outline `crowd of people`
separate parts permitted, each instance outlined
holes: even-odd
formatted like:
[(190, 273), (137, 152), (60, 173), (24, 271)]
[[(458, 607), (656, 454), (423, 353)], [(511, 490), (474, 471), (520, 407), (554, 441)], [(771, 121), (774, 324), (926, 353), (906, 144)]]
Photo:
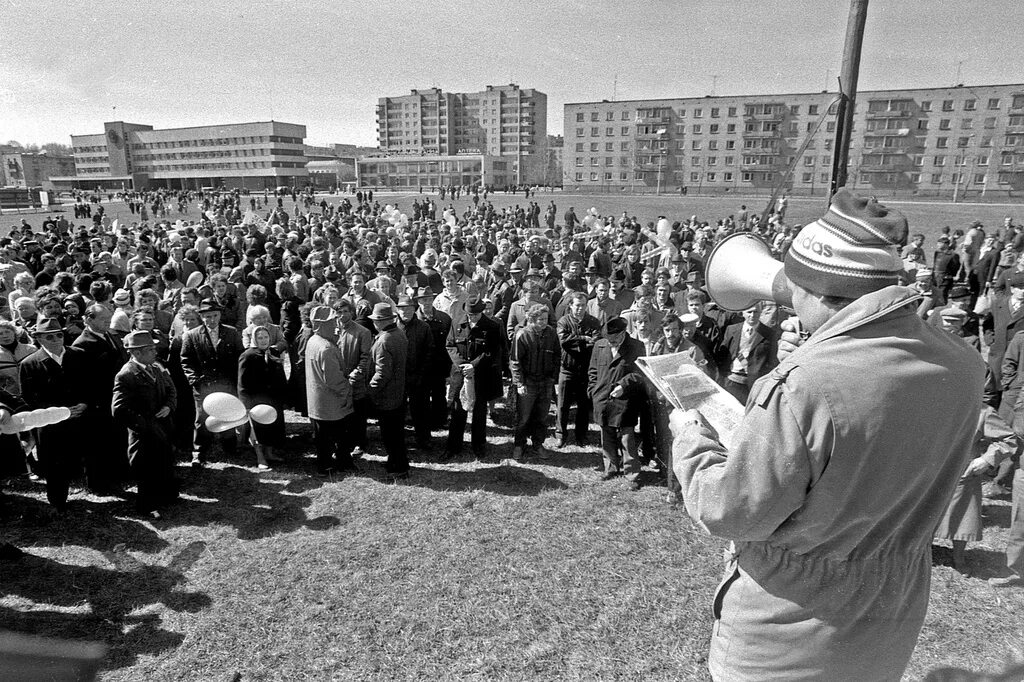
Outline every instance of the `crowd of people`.
[[(640, 489), (645, 468), (665, 476), (669, 500), (681, 498), (672, 469), (668, 403), (640, 373), (639, 357), (681, 352), (743, 404), (756, 381), (776, 367), (782, 312), (774, 301), (759, 302), (738, 314), (718, 309), (703, 288), (704, 260), (717, 242), (739, 230), (759, 235), (781, 261), (798, 231), (785, 223), (785, 203), (764, 218), (743, 209), (710, 225), (697, 217), (675, 222), (574, 211), (536, 205), (498, 209), (478, 190), (462, 213), (434, 202), (450, 192), (417, 197), (407, 215), (364, 192), (333, 205), (309, 195), (148, 191), (123, 195), (137, 221), (111, 221), (99, 201), (80, 199), (73, 223), (64, 216), (14, 226), (0, 242), (0, 271), (6, 295), (0, 298), (0, 415), (55, 406), (69, 407), (70, 419), (6, 438), (12, 469), (45, 480), (49, 502), (65, 507), (71, 482), (84, 471), (87, 489), (99, 495), (120, 494), (134, 480), (138, 512), (157, 517), (177, 495), (176, 462), (201, 468), (213, 457), (247, 457), (261, 471), (276, 466), (285, 443), (285, 408), (310, 418), (316, 475), (354, 472), (363, 453), (379, 449), (389, 478), (408, 478), (410, 457), (443, 461), (463, 456), (467, 429), (470, 452), (480, 461), (497, 457), (487, 429), (487, 419), (508, 425), (513, 434), (511, 458), (548, 460), (551, 449), (591, 445), (591, 425), (596, 426), (603, 479), (622, 477), (629, 489)], [(989, 235), (980, 224), (941, 236), (930, 259), (919, 234), (903, 250), (903, 282), (921, 294), (918, 314), (984, 352), (989, 368), (987, 433), (998, 446), (979, 453), (938, 534), (953, 541), (958, 568), (967, 542), (980, 539), (981, 474), (991, 475), (985, 494), (1006, 494), (1017, 458), (1013, 431), (1024, 363), (1024, 301), (1024, 232), (1008, 221)], [(210, 429), (209, 395), (235, 395), (247, 410), (270, 405), (276, 418), (224, 430)], [(199, 220), (170, 219), (195, 208)], [(371, 441), (368, 426), (376, 422), (379, 436)]]

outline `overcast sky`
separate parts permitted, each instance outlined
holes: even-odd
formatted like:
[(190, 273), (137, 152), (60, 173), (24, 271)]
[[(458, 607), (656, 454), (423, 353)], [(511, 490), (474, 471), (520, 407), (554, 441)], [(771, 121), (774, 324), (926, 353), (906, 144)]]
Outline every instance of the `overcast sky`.
[[(103, 121), (120, 120), (163, 128), (274, 119), (307, 125), (307, 144), (348, 143), (376, 146), (374, 107), (378, 97), (407, 94), (411, 89), (437, 86), (450, 91), (473, 91), (510, 82), (548, 94), (548, 132), (562, 133), (563, 103), (608, 99), (642, 99), (727, 94), (804, 92), (836, 87), (849, 6), (846, 0), (741, 1), (691, 0), (486, 2), (482, 0), (287, 2), (104, 0), (70, 4), (48, 0), (0, 0), (0, 141), (70, 143), (69, 135), (102, 132)], [(860, 77), (860, 89), (949, 86), (955, 83), (960, 61), (966, 85), (1024, 82), (1024, 1), (952, 2), (948, 0), (871, 0)]]

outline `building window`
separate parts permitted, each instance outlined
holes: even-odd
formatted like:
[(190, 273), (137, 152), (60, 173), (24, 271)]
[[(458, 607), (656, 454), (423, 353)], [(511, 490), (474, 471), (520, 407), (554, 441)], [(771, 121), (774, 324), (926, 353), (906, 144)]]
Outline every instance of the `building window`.
[(621, 171), (619, 175), (619, 180), (624, 181), (628, 179), (628, 173), (625, 171)]
[(612, 142), (607, 142), (605, 145), (605, 150), (606, 152), (610, 152), (614, 151), (614, 143)]
[(614, 136), (614, 128), (612, 127), (606, 127), (606, 136)]
[(696, 150), (701, 150), (702, 148), (702, 142), (699, 140), (693, 140), (691, 145), (691, 149)]
[(736, 124), (730, 124), (732, 123), (728, 124), (727, 123), (727, 128), (726, 132), (729, 134), (734, 134), (736, 131)]
[(964, 111), (972, 111), (976, 110), (976, 106), (977, 102), (975, 98), (965, 100), (964, 105)]
[(986, 173), (977, 173), (974, 177), (974, 184), (985, 184), (986, 180)]
[(702, 128), (701, 124), (696, 124), (692, 126), (692, 130), (693, 134), (701, 134), (702, 130)]
[(915, 184), (920, 182), (921, 174), (919, 173), (911, 173), (910, 176), (910, 181)]
[(808, 105), (808, 115), (813, 116), (818, 115), (819, 111), (819, 105), (815, 104), (810, 104), (812, 105)]
[(621, 120), (624, 121), (629, 121), (631, 117), (629, 111), (622, 111), (621, 114)]
[(581, 127), (577, 127), (576, 130), (576, 136), (579, 137), (583, 137), (585, 133), (585, 129)]
[(582, 112), (580, 112), (576, 114), (576, 121), (579, 122), (584, 122), (585, 120), (585, 114)]
[(979, 155), (977, 158), (977, 166), (988, 166), (989, 162), (989, 155)]
[(731, 150), (735, 149), (735, 140), (727, 140), (726, 143), (725, 149), (727, 150)]
[(917, 130), (928, 130), (928, 119), (921, 119), (917, 121)]
[(599, 143), (595, 142), (590, 143), (590, 151), (593, 152), (597, 152), (599, 148)]
[(795, 116), (800, 114), (799, 113), (799, 105), (790, 105), (789, 110), (790, 114)]
[(614, 112), (608, 111), (606, 114), (606, 120), (609, 121), (614, 121)]
[(719, 132), (719, 128), (720, 128), (719, 124), (711, 124), (709, 127), (709, 133), (712, 134), (718, 134)]
[(630, 130), (628, 126), (622, 126), (620, 130), (620, 135), (625, 136), (629, 135)]
[(998, 110), (1000, 107), (1000, 98), (990, 98), (988, 101), (987, 108), (990, 110)]
[(725, 156), (724, 159), (724, 165), (729, 166), (735, 165), (734, 164), (734, 156)]
[(803, 160), (805, 166), (814, 166), (815, 164), (815, 157), (813, 156), (805, 156)]
[(932, 101), (922, 101), (920, 104), (920, 110), (927, 112), (932, 110)]
[(676, 149), (679, 150), (684, 150), (685, 148), (685, 142), (682, 140), (678, 140), (676, 144)]
[(711, 118), (718, 118), (720, 115), (720, 109), (717, 107), (712, 107), (710, 111), (710, 114)]
[(968, 146), (970, 139), (970, 137), (959, 137), (958, 140), (958, 147), (962, 148)]
[(598, 112), (592, 112), (591, 115), (591, 121), (595, 122), (599, 120), (599, 116)]
[(913, 165), (917, 167), (922, 167), (924, 164), (924, 155), (913, 155)]
[(828, 155), (824, 155), (821, 157), (821, 161), (822, 165), (828, 166), (831, 162), (831, 157)]
[(584, 143), (576, 143), (575, 147), (575, 151), (578, 152), (583, 152), (584, 150)]
[(981, 140), (980, 146), (984, 148), (991, 147), (992, 137), (990, 136), (983, 136)]
[(591, 127), (591, 136), (594, 137), (599, 136), (600, 132), (598, 127)]
[(946, 157), (943, 155), (936, 155), (934, 158), (933, 165), (937, 167), (945, 166)]
[(966, 119), (962, 119), (961, 124), (961, 129), (973, 129), (973, 119), (968, 118)]
[(711, 150), (717, 150), (718, 148), (718, 141), (716, 140), (709, 140), (708, 145), (708, 149)]
[(593, 171), (590, 175), (590, 180), (593, 181), (597, 181), (598, 179), (598, 173), (594, 172)]
[(694, 166), (699, 166), (701, 165), (701, 161), (700, 157), (691, 157), (691, 165)]
[(795, 134), (799, 132), (799, 123), (795, 121), (791, 121), (789, 124), (789, 133)]
[(807, 183), (811, 183), (813, 179), (813, 173), (803, 173), (802, 176), (802, 182)]
[(717, 165), (717, 157), (715, 156), (709, 156), (707, 159), (707, 166), (713, 166)]
[(942, 104), (942, 111), (946, 112), (953, 111), (954, 100), (944, 100)]
[(834, 132), (835, 130), (836, 125), (835, 121), (830, 121), (826, 122), (826, 131), (829, 132)]
[(991, 129), (995, 128), (996, 124), (996, 117), (987, 117), (984, 121), (984, 129)]
[(693, 113), (693, 117), (696, 118), (701, 118), (703, 114), (703, 112), (702, 108), (695, 108)]
[(820, 174), (820, 181), (823, 183), (828, 183), (829, 181), (829, 174), (826, 172), (824, 172)]
[(714, 172), (710, 172), (706, 174), (705, 180), (709, 182), (715, 182), (717, 179), (717, 174)]
[(590, 160), (590, 166), (595, 167), (599, 165), (599, 158), (597, 157), (592, 157)]
[(575, 165), (578, 167), (582, 167), (584, 165), (584, 161), (583, 157), (576, 157), (575, 161)]
[(936, 148), (948, 148), (948, 137), (940, 137), (936, 139)]
[(951, 127), (951, 119), (941, 119), (939, 125), (939, 130), (949, 130)]
[(753, 174), (750, 172), (742, 172), (741, 177), (742, 181), (747, 182), (751, 182), (752, 180)]
[(614, 157), (605, 157), (605, 166), (609, 166), (609, 167), (614, 165)]

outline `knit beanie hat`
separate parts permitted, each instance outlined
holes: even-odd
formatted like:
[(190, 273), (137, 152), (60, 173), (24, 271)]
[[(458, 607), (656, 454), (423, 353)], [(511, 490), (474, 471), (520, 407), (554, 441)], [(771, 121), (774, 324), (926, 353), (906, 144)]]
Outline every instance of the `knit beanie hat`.
[(898, 250), (907, 243), (908, 223), (903, 215), (878, 203), (872, 198), (865, 199), (844, 188), (836, 193), (825, 216), (804, 226), (793, 241), (785, 259), (784, 270), (790, 281), (809, 291), (819, 294), (849, 298), (856, 298), (897, 283), (897, 276), (902, 266)]

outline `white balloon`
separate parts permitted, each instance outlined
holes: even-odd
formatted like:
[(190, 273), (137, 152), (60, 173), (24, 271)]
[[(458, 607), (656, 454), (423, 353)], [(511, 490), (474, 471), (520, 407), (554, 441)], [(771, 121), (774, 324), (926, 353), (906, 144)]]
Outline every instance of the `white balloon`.
[(395, 208), (393, 205), (389, 204), (388, 203), (385, 207), (385, 212), (389, 214), (393, 212)]
[(454, 215), (449, 214), (446, 219), (446, 222), (449, 227), (455, 227), (457, 221)]
[(596, 207), (591, 207), (589, 210), (590, 215), (593, 216), (597, 216), (598, 214)]
[(235, 428), (249, 421), (247, 415), (242, 418), (235, 420), (223, 420), (209, 415), (205, 421), (206, 428), (212, 433), (221, 433)]
[(254, 422), (265, 425), (274, 423), (277, 418), (277, 411), (273, 406), (265, 404), (257, 404), (249, 411), (249, 415)]
[(234, 422), (240, 419), (244, 421), (247, 417), (247, 412), (243, 404), (236, 396), (223, 392), (215, 392), (208, 395), (203, 402), (203, 410), (209, 415), (219, 420), (226, 422)]

